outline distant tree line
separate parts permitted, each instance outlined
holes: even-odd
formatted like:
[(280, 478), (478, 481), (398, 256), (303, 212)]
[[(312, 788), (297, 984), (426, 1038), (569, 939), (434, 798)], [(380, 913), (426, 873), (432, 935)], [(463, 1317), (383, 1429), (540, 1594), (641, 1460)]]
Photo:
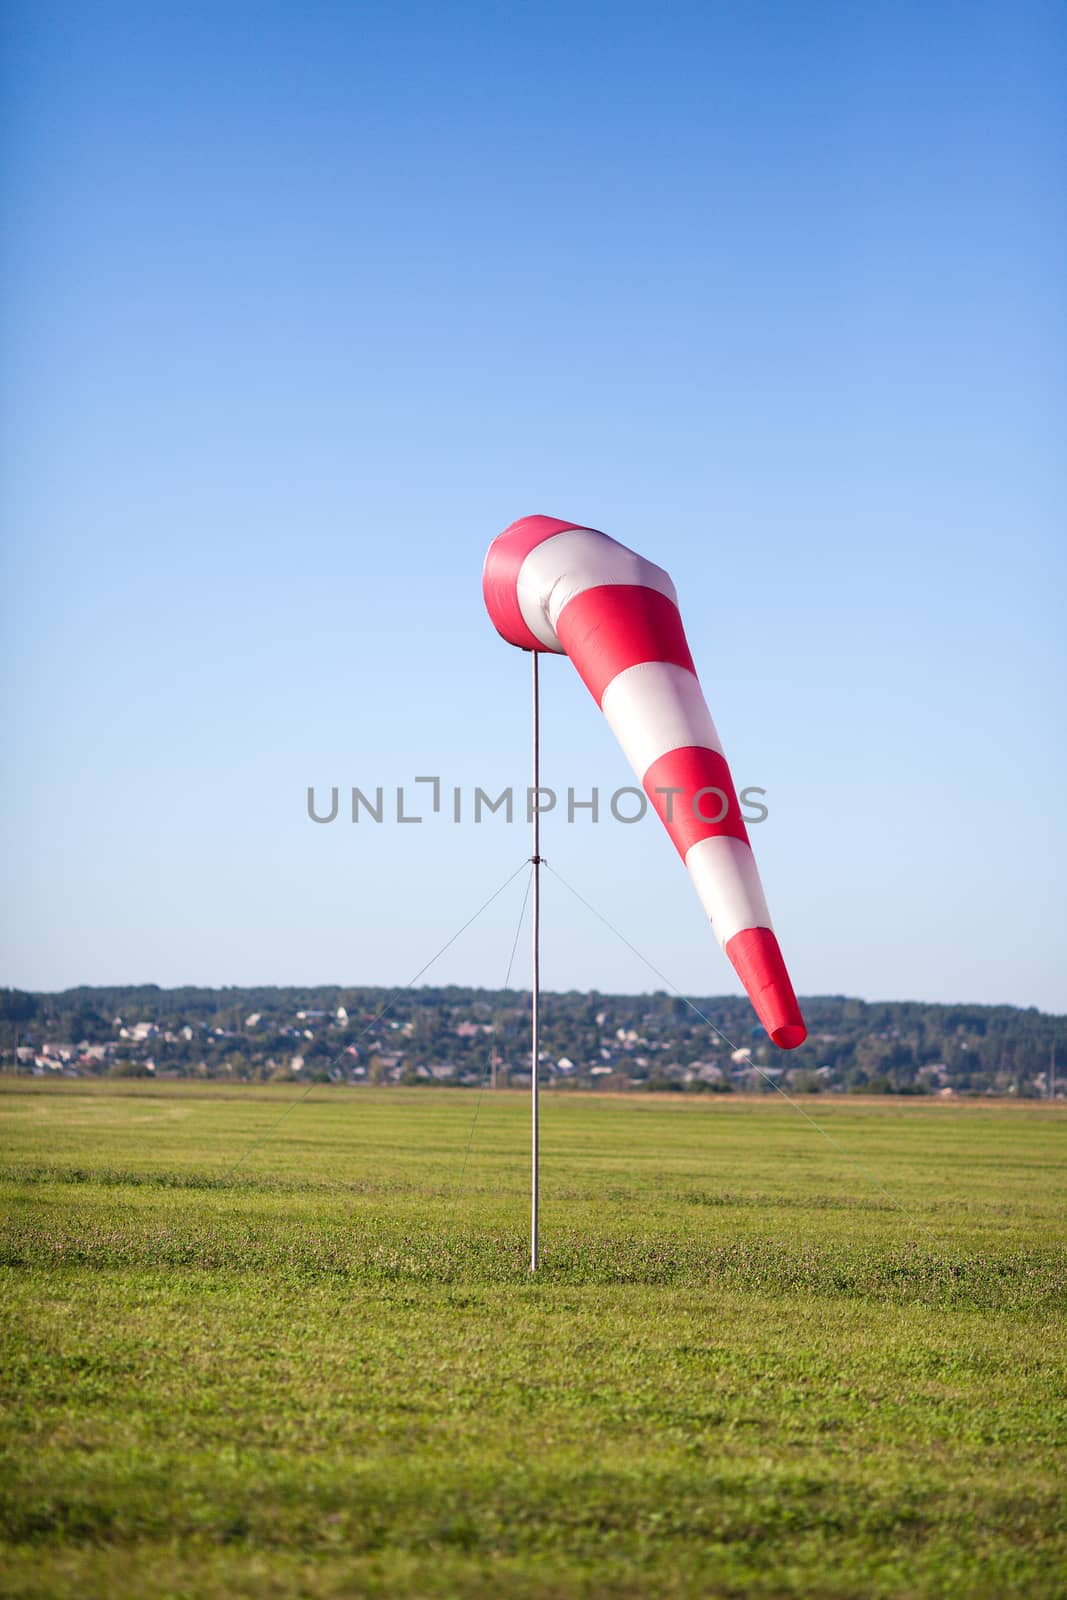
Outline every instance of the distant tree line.
[[(458, 987), (401, 990), (335, 986), (165, 989), (149, 986), (83, 987), (52, 994), (0, 989), (0, 1061), (5, 1071), (43, 1074), (225, 1078), (231, 1081), (306, 1080), (386, 1084), (494, 1082), (512, 1086), (528, 1081), (529, 994)], [(726, 1092), (786, 1087), (792, 1092), (836, 1092), (1048, 1095), (1059, 1051), (1060, 1072), (1067, 1081), (1067, 1018), (1015, 1007), (863, 1001), (842, 996), (807, 997), (803, 1003), (810, 1039), (788, 1056), (774, 1050), (741, 997), (696, 997), (692, 1003), (668, 994), (610, 995), (594, 992), (547, 993), (542, 1004), (542, 1065), (546, 1082), (562, 1086)]]

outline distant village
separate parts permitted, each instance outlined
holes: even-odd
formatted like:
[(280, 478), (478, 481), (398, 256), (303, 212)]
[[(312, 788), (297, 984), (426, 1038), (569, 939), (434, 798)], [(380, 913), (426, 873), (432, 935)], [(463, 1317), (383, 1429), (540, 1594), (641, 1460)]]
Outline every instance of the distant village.
[[(530, 1085), (528, 993), (457, 988), (165, 989), (143, 987), (81, 988), (53, 994), (0, 990), (0, 1066), (4, 1072), (41, 1077), (104, 1077), (375, 1085), (519, 1088)], [(787, 1055), (775, 1050), (741, 998), (683, 999), (677, 996), (566, 993), (544, 995), (539, 1076), (547, 1088), (695, 1093), (845, 1093), (1067, 1097), (1067, 1018), (1012, 1007), (950, 1006), (815, 996), (802, 1002), (810, 1029), (807, 1044)]]

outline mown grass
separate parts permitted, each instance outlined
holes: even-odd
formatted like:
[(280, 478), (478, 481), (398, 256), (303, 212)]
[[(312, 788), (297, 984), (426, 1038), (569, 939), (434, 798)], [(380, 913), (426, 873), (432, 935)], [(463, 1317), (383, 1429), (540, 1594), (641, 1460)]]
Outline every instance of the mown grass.
[(25, 1596), (454, 1596), (585, 1597), (1062, 1595), (1067, 1587), (1065, 1308), (1067, 1304), (1066, 1117), (1060, 1108), (815, 1103), (832, 1144), (781, 1102), (544, 1098), (543, 1272), (532, 1282), (527, 1271), (527, 1105), (518, 1095), (485, 1096), (463, 1170), (476, 1096), (455, 1091), (317, 1091), (272, 1128), (294, 1091), (190, 1085), (19, 1085), (0, 1091), (0, 1290), (3, 1307), (0, 1446), (1, 1594)]

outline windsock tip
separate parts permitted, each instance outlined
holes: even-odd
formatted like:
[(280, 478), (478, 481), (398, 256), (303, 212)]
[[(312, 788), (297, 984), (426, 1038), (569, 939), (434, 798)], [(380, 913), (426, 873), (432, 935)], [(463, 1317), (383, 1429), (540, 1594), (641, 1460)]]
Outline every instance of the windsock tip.
[(726, 953), (742, 982), (757, 1014), (773, 1043), (782, 1050), (793, 1050), (806, 1040), (807, 1030), (775, 934), (766, 926), (741, 930), (726, 942)]
[(770, 1036), (774, 1044), (779, 1048), (785, 1050), (795, 1049), (807, 1039), (807, 1030), (805, 1024), (801, 1022), (786, 1024), (771, 1031)]

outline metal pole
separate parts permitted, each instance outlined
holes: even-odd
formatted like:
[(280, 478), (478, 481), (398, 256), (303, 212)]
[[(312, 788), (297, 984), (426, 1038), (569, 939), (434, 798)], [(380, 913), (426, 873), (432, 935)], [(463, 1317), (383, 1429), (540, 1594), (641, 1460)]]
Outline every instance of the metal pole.
[(539, 653), (534, 649), (532, 656), (532, 761), (533, 787), (532, 830), (532, 1005), (531, 1038), (532, 1144), (531, 1210), (531, 1246), (530, 1271), (538, 1270), (539, 1252), (538, 1216), (539, 1210), (539, 1129), (538, 1084), (540, 973), (540, 817), (539, 807), (540, 777), (539, 723)]

